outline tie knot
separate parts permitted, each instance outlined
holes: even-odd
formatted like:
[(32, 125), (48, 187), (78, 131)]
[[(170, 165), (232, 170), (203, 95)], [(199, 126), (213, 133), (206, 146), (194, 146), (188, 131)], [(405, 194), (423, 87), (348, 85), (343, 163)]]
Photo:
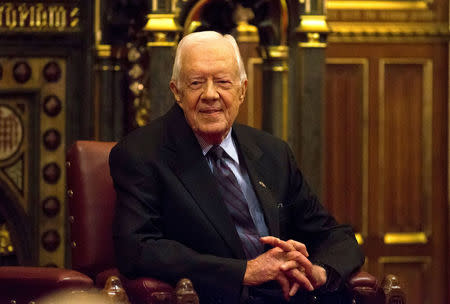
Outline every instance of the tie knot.
[(221, 146), (217, 145), (215, 145), (208, 151), (208, 155), (209, 155), (214, 159), (222, 159), (224, 155), (224, 150)]

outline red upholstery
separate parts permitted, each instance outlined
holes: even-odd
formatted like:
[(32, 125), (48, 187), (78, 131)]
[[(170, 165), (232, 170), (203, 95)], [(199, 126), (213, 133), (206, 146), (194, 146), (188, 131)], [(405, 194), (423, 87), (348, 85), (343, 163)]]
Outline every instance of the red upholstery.
[(92, 288), (94, 282), (89, 277), (79, 272), (67, 269), (35, 267), (6, 266), (0, 268), (0, 303), (10, 303), (14, 300), (16, 304), (27, 303), (51, 292), (68, 288), (86, 290)]
[(115, 143), (109, 142), (98, 142), (78, 141), (69, 149), (67, 156), (68, 165), (67, 172), (67, 182), (69, 194), (68, 206), (71, 224), (72, 258), (72, 268), (88, 275), (94, 278), (101, 271), (114, 267), (114, 259), (111, 229), (115, 203), (115, 193), (109, 171), (108, 159), (110, 150)]
[(95, 278), (96, 286), (102, 289), (109, 276), (116, 275), (121, 279), (130, 299), (134, 303), (150, 303), (151, 295), (153, 291), (174, 291), (169, 284), (150, 278), (141, 278), (134, 280), (130, 280), (120, 275), (115, 267), (112, 238), (112, 222), (114, 214), (115, 198), (115, 193), (110, 175), (108, 161), (110, 149), (116, 144), (112, 142), (76, 141), (69, 150), (67, 154), (68, 167), (67, 172), (67, 181), (69, 196), (69, 210), (71, 226), (72, 254), (72, 268)]

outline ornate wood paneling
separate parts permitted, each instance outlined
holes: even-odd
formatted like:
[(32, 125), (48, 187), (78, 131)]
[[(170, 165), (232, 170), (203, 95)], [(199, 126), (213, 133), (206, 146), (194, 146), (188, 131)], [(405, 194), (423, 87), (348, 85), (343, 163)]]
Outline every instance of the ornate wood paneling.
[[(382, 58), (379, 62), (379, 115), (380, 119), (379, 130), (380, 198), (379, 196), (380, 231), (385, 237), (387, 233), (421, 233), (430, 234), (431, 184), (431, 130), (432, 120), (431, 113), (432, 91), (432, 60), (420, 59), (386, 59)], [(395, 241), (395, 237), (391, 236), (391, 241)]]
[(0, 65), (3, 71), (3, 76), (0, 80), (0, 167), (0, 182), (2, 186), (2, 190), (13, 194), (15, 199), (9, 203), (20, 203), (28, 218), (32, 233), (36, 234), (39, 244), (39, 253), (37, 258), (39, 265), (64, 266), (65, 262), (65, 209), (64, 205), (65, 197), (65, 153), (66, 131), (66, 59), (54, 57), (0, 57)]
[[(325, 130), (325, 169), (328, 174), (324, 175), (325, 183), (325, 189), (324, 202), (340, 222), (352, 223), (354, 229), (359, 235), (358, 241), (363, 243), (363, 238), (367, 236), (368, 223), (367, 214), (367, 180), (368, 118), (368, 60), (361, 58), (328, 58), (326, 69), (326, 90), (325, 105), (326, 109)], [(346, 208), (340, 208), (344, 204)]]
[[(367, 269), (380, 277), (389, 272), (399, 276), (408, 296), (408, 303), (446, 303), (448, 284), (446, 272), (448, 265), (448, 234), (447, 211), (448, 129), (448, 45), (444, 43), (393, 44), (331, 43), (327, 50), (328, 61), (327, 65), (325, 142), (327, 149), (325, 170), (327, 202), (341, 221), (349, 221), (359, 233), (364, 219), (364, 173), (364, 158), (367, 157), (367, 235), (362, 246), (368, 258)], [(368, 94), (367, 119), (364, 118), (364, 92), (366, 86)], [(368, 77), (364, 77), (363, 62), (367, 62)], [(346, 193), (342, 180), (352, 185)], [(367, 152), (364, 152), (364, 134), (367, 134)], [(357, 177), (349, 178), (349, 172)], [(360, 213), (362, 218), (354, 219)]]

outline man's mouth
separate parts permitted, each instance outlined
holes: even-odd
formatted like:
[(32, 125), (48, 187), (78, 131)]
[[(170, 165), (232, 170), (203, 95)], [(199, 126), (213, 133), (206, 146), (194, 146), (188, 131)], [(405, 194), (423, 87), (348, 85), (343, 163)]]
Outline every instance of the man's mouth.
[(205, 114), (213, 114), (218, 113), (223, 111), (220, 109), (203, 109), (199, 111), (200, 113)]

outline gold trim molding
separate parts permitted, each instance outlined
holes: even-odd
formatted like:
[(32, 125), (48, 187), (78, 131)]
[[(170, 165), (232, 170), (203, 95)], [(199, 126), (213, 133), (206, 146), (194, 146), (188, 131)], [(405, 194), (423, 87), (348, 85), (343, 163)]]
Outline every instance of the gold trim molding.
[(391, 40), (404, 41), (414, 39), (429, 39), (448, 40), (450, 37), (450, 31), (447, 23), (389, 23), (373, 22), (369, 23), (357, 22), (329, 22), (331, 30), (329, 37), (330, 42), (353, 42), (365, 42), (369, 39), (382, 40)]
[(96, 48), (97, 56), (103, 58), (107, 58), (111, 57), (111, 45), (101, 44), (100, 44), (96, 46)]
[(237, 41), (240, 42), (250, 42), (259, 43), (259, 39), (258, 30), (256, 26), (251, 25), (246, 22), (239, 22), (237, 28), (236, 27), (237, 33)]
[(328, 25), (326, 20), (326, 16), (322, 15), (302, 15), (300, 18), (300, 23), (296, 30), (297, 34), (300, 35), (300, 41), (297, 45), (301, 48), (325, 48), (327, 45), (325, 41), (321, 41), (321, 37), (330, 32), (330, 29)]
[(384, 243), (387, 244), (426, 244), (428, 241), (427, 235), (423, 232), (417, 232), (415, 233), (386, 233), (384, 236)]
[(320, 34), (316, 32), (317, 33), (307, 33), (306, 38), (307, 36), (307, 42), (299, 42), (298, 45), (301, 48), (325, 48), (327, 45), (327, 43), (323, 42), (320, 41)]
[(278, 45), (280, 46), (272, 46), (262, 47), (261, 50), (263, 59), (270, 59), (274, 58), (279, 59), (284, 59), (288, 58), (288, 54), (289, 50), (288, 46), (282, 45)]
[(394, 36), (404, 35), (411, 36), (450, 36), (449, 26), (445, 23), (397, 23), (375, 22), (368, 23), (358, 22), (333, 22), (329, 22), (331, 30), (331, 34), (361, 35), (371, 36), (369, 35)]
[(368, 1), (348, 0), (350, 1), (342, 0), (335, 1), (327, 1), (327, 9), (332, 10), (428, 10), (433, 1)]
[(176, 32), (181, 31), (181, 29), (177, 24), (175, 21), (175, 14), (148, 14), (147, 17), (148, 17), (148, 21), (144, 28), (144, 31), (157, 32)]
[(48, 3), (45, 1), (28, 3), (23, 1), (0, 2), (0, 32), (31, 32), (35, 33), (48, 32), (80, 32), (80, 9), (76, 4), (68, 3)]
[(324, 33), (328, 33), (330, 30), (326, 21), (326, 16), (322, 15), (302, 15), (301, 17), (300, 24), (295, 31), (300, 32), (307, 32)]

